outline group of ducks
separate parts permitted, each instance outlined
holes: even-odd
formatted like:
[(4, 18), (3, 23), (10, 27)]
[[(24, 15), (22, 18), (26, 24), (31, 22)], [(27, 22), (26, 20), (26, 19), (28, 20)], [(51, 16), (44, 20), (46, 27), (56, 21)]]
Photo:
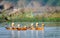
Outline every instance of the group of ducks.
[(33, 25), (33, 24), (32, 22), (30, 27), (24, 26), (25, 27), (20, 27), (20, 24), (16, 25), (18, 26), (17, 29), (14, 25), (14, 23), (12, 23), (11, 27), (6, 27), (7, 30), (19, 30), (17, 31), (24, 30), (44, 30), (44, 24), (43, 22), (41, 27), (37, 26), (39, 25), (37, 21), (36, 26), (35, 28)]

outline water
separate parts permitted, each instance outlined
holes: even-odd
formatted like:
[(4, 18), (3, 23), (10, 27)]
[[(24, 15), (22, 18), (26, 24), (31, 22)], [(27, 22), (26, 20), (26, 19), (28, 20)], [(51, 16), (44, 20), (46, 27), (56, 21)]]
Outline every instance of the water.
[(43, 31), (29, 30), (25, 31), (20, 31), (14, 30), (16, 31), (9, 30), (11, 31), (6, 30), (3, 26), (1, 29), (0, 27), (0, 38), (60, 38), (60, 27), (45, 27), (45, 30)]
[[(60, 27), (55, 26), (54, 27), (52, 26), (52, 27), (47, 27), (46, 26), (44, 27), (45, 30), (44, 31), (37, 31), (37, 30), (26, 30), (26, 31), (17, 31), (17, 30), (14, 31), (13, 30), (6, 30), (5, 27), (0, 27), (0, 38), (60, 38)], [(53, 23), (51, 25), (53, 24), (53, 25), (56, 25)], [(60, 25), (59, 23), (58, 25)], [(47, 24), (46, 25), (47, 25)], [(56, 24), (57, 25), (57, 24)]]

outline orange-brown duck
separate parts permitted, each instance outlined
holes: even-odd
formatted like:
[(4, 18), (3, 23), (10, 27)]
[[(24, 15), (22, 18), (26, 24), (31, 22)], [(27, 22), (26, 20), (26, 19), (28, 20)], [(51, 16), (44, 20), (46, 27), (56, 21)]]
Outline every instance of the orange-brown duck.
[(20, 29), (22, 30), (27, 30), (27, 27), (25, 26)]
[(36, 30), (44, 30), (44, 24), (43, 22), (41, 27), (38, 27), (38, 23), (36, 23)]
[(32, 22), (30, 29), (31, 30), (35, 30), (34, 25), (33, 27), (33, 23)]
[(15, 28), (14, 23), (12, 23), (12, 27), (11, 28), (12, 30), (16, 30), (16, 26)]
[(17, 30), (19, 30), (17, 31), (21, 30), (20, 24), (18, 24)]
[(4, 27), (8, 30), (11, 30), (11, 27)]

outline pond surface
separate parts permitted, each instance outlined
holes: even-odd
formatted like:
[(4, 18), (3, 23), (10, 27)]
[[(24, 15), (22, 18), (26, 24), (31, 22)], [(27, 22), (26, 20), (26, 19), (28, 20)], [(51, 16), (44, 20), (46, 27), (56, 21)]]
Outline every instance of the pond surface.
[(7, 30), (3, 27), (1, 27), (0, 30), (0, 38), (60, 38), (60, 27), (45, 27), (45, 30), (43, 31), (32, 30), (20, 31), (15, 30), (15, 31), (10, 30), (10, 31)]
[(50, 24), (53, 25), (51, 24), (55, 25), (54, 28), (53, 26), (49, 27), (48, 28), (46, 23), (46, 26), (43, 28), (46, 30), (42, 31), (32, 30), (20, 31), (15, 30), (15, 31), (10, 30), (6, 30), (5, 27), (0, 27), (0, 38), (60, 38), (60, 27), (57, 27), (57, 25), (60, 25), (60, 24), (56, 24), (56, 25), (55, 24), (55, 23)]

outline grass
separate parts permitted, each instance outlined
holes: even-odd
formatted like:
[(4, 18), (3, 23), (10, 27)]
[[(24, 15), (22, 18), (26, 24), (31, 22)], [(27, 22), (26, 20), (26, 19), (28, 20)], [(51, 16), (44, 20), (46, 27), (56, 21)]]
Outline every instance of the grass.
[[(39, 18), (41, 19), (34, 17), (35, 18), (30, 18), (24, 17), (26, 18), (22, 18), (10, 19), (9, 22), (15, 21), (13, 22), (60, 22), (60, 18)], [(4, 20), (6, 19), (2, 19), (0, 20)]]
[[(42, 16), (40, 15), (33, 16), (32, 13), (33, 12), (30, 13), (31, 12), (28, 13), (23, 13), (25, 14), (19, 13), (11, 15), (13, 16), (8, 16), (8, 15), (4, 13), (2, 14), (0, 14), (0, 22), (2, 22), (6, 21), (3, 17), (3, 16), (8, 18), (9, 20), (6, 22), (60, 22), (60, 13), (56, 13), (52, 14), (48, 17), (43, 16), (42, 14)], [(48, 16), (48, 14), (46, 15)]]

